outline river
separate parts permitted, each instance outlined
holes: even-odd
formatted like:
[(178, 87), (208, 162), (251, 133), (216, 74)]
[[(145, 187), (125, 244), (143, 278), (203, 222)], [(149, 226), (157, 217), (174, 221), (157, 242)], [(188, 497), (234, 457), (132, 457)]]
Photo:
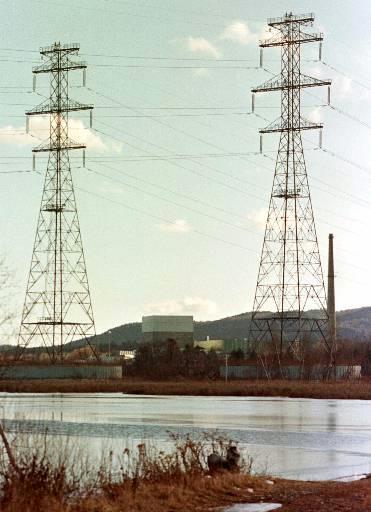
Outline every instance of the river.
[(301, 479), (337, 479), (371, 472), (371, 405), (370, 401), (350, 400), (327, 400), (276, 398), (162, 396), (127, 395), (119, 393), (71, 394), (16, 394), (0, 393), (0, 413), (8, 430), (33, 433), (46, 431), (53, 436), (67, 436), (74, 439), (93, 454), (100, 453), (102, 447), (119, 450), (147, 439), (158, 445), (168, 446), (168, 431), (185, 433), (189, 432), (196, 438), (206, 431), (218, 431), (239, 442), (241, 449), (253, 457), (255, 472), (265, 471), (276, 476)]

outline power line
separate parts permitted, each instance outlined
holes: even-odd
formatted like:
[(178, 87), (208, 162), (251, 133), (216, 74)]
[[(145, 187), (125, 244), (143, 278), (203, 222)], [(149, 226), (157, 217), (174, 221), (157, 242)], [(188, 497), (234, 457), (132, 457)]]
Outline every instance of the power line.
[(369, 175), (371, 174), (371, 168), (364, 166), (353, 161), (332, 151), (327, 148), (319, 148), (321, 151), (327, 154), (348, 164), (358, 169), (363, 171)]
[[(225, 151), (225, 148), (221, 147), (217, 145), (207, 141), (199, 137), (189, 133), (182, 129), (177, 128), (165, 122), (155, 118), (153, 121), (161, 125), (168, 127), (173, 130), (201, 143), (209, 146), (220, 151)], [(124, 106), (133, 111), (138, 113), (138, 111), (129, 107), (114, 99), (113, 99), (106, 95), (103, 95), (97, 91), (90, 89), (97, 94), (109, 100), (119, 104), (119, 105)], [(252, 163), (245, 157), (240, 157), (245, 161)], [(106, 123), (101, 123), (104, 124)], [(255, 186), (257, 185), (252, 185)]]
[[(173, 65), (153, 65), (131, 64), (123, 64), (111, 63), (105, 64), (93, 63), (88, 66), (95, 68), (121, 68), (136, 69), (134, 68), (143, 69), (159, 69), (163, 70), (170, 69), (209, 69), (232, 70), (230, 69), (239, 70), (261, 70), (264, 69), (257, 65), (255, 66), (221, 66), (215, 65), (216, 66), (211, 66)], [(19, 63), (36, 64), (37, 62), (32, 60), (26, 59), (8, 59), (0, 58), (0, 62), (15, 63)], [(217, 63), (218, 59), (213, 62)]]
[[(257, 63), (257, 59), (230, 59), (220, 58), (180, 57), (158, 56), (129, 55), (113, 55), (101, 53), (97, 54), (91, 54), (87, 53), (86, 56), (89, 57), (116, 58), (120, 59), (137, 60), (150, 60), (159, 61), (190, 62), (219, 62), (223, 63), (230, 62), (253, 62)], [(277, 61), (269, 60), (268, 62), (279, 62)]]
[(167, 198), (165, 198), (155, 193), (147, 191), (135, 185), (127, 183), (112, 177), (96, 170), (87, 167), (87, 169), (93, 173), (101, 176), (114, 182), (139, 191), (145, 194), (175, 206), (180, 207), (192, 212), (210, 219), (215, 221), (229, 226), (238, 229), (256, 234), (256, 232), (237, 224), (232, 223), (228, 221), (221, 219), (209, 214), (193, 208), (182, 204)]
[[(264, 200), (264, 196), (258, 196), (249, 192), (242, 190), (220, 181), (213, 178), (208, 177), (204, 175), (177, 164), (176, 166), (193, 173), (216, 182), (221, 185), (243, 194), (244, 195), (253, 197), (260, 201)], [(335, 225), (326, 221), (321, 221), (321, 223), (327, 224), (340, 230), (347, 231), (357, 236), (361, 236), (361, 234), (347, 228), (343, 226)], [(219, 171), (221, 173), (229, 177), (237, 180), (243, 183), (250, 185), (250, 182), (241, 178), (238, 178), (223, 172)], [(110, 135), (98, 130), (95, 130), (100, 133), (120, 142), (125, 142), (120, 139), (110, 136)], [(265, 188), (261, 187), (257, 187), (260, 189), (265, 192), (266, 192)], [(321, 190), (327, 192), (326, 190), (316, 187)], [(335, 215), (338, 215), (333, 212), (329, 212)], [(355, 219), (354, 222), (358, 222)]]
[[(202, 200), (168, 188), (148, 180), (145, 180), (136, 176), (126, 172), (121, 169), (120, 170), (104, 164), (103, 167), (105, 168), (126, 176), (137, 181), (141, 182), (164, 191), (168, 193), (174, 194), (178, 196), (196, 203), (221, 212), (240, 219), (246, 222), (246, 216), (241, 215), (231, 211), (224, 208), (219, 207)], [(221, 220), (214, 218), (214, 220)], [(233, 225), (235, 227), (241, 227)], [(259, 232), (255, 234), (260, 234)]]
[[(224, 182), (218, 180), (213, 177), (207, 176), (192, 169), (183, 166), (177, 162), (170, 160), (169, 163), (174, 166), (178, 167), (191, 173), (204, 178), (215, 182), (222, 186), (244, 195), (256, 198), (256, 199), (261, 200), (261, 197), (250, 193), (233, 186)], [(233, 179), (238, 182), (243, 183), (258, 189), (264, 190), (263, 188), (242, 178), (238, 177), (232, 175), (219, 170), (200, 162), (196, 159), (190, 159), (190, 161), (196, 163), (201, 166), (209, 169), (217, 173), (227, 177)], [(127, 144), (132, 147), (132, 145), (124, 141), (104, 132), (100, 130), (94, 129), (96, 131), (112, 139), (122, 143)], [(146, 150), (136, 147), (136, 148), (146, 153)], [(153, 143), (149, 143), (150, 145), (154, 145)], [(135, 136), (135, 138), (141, 139)]]
[[(161, 216), (152, 214), (144, 210), (134, 207), (128, 205), (122, 202), (117, 201), (100, 195), (80, 187), (75, 187), (79, 190), (92, 196), (99, 198), (103, 200), (123, 207), (129, 210), (134, 211), (141, 214), (159, 221), (164, 222), (167, 224), (173, 224), (177, 219), (170, 220)], [(257, 254), (258, 253), (254, 250), (231, 241), (226, 240), (222, 238), (212, 235), (203, 231), (201, 231), (190, 226), (188, 230), (201, 236), (209, 238), (235, 247)]]
[[(184, 15), (184, 13), (194, 15), (201, 16), (205, 16), (208, 18), (211, 16), (224, 19), (224, 21), (227, 16), (231, 15), (226, 13), (222, 14), (221, 12), (216, 13), (211, 11), (203, 12), (190, 10), (178, 9), (173, 7), (161, 7), (156, 1), (156, 5), (152, 5), (147, 3), (143, 4), (139, 4), (146, 8), (157, 10), (155, 11), (162, 10), (166, 12), (166, 13), (171, 12), (178, 12)], [(253, 18), (249, 16), (249, 21), (257, 21), (265, 23), (265, 19), (261, 18)], [(135, 5), (137, 6), (139, 0), (135, 0)], [(121, 0), (117, 1), (122, 5)], [(130, 1), (131, 0), (125, 0)]]
[[(234, 216), (246, 221), (246, 217), (231, 211), (216, 206), (201, 200), (178, 192), (168, 188), (138, 177), (125, 172), (121, 169), (119, 170), (110, 166), (104, 165), (102, 166), (106, 168), (127, 176), (138, 181), (145, 183), (165, 191), (179, 196), (192, 201), (220, 211), (227, 214)], [(335, 224), (322, 220), (321, 219), (321, 224), (326, 224), (336, 228), (340, 230), (348, 232), (357, 236), (362, 236), (361, 234), (343, 226), (333, 225)], [(318, 209), (338, 216), (336, 213), (320, 208)], [(220, 222), (224, 222), (219, 219), (214, 218), (214, 220), (218, 220)], [(265, 200), (261, 195), (260, 200)], [(353, 219), (354, 222), (358, 222), (359, 220)], [(353, 220), (348, 217), (343, 217), (350, 220)], [(256, 234), (261, 235), (261, 233), (253, 232)]]
[[(356, 116), (330, 103), (330, 104), (325, 105), (326, 108), (332, 110), (365, 127), (369, 129), (371, 129), (371, 124), (370, 124)], [(317, 99), (321, 99), (319, 96), (312, 93), (308, 91), (306, 91), (308, 95), (309, 95)]]
[[(333, 156), (335, 156), (335, 154), (334, 153), (329, 151), (330, 150), (323, 149), (323, 151), (327, 152)], [(243, 157), (242, 153), (241, 155), (240, 155), (229, 153), (224, 155), (236, 156), (240, 156)], [(23, 106), (26, 104), (21, 104), (17, 103), (19, 104), (12, 104), (14, 105)], [(100, 94), (96, 91), (92, 91), (94, 92), (98, 94)], [(342, 158), (340, 156), (336, 155), (338, 158)], [(192, 158), (197, 158), (196, 156), (192, 156)], [(357, 165), (358, 167), (358, 164), (353, 163), (353, 165)], [(184, 157), (184, 159), (188, 159), (188, 157)], [(110, 98), (112, 101), (116, 101), (117, 100), (113, 100)], [(217, 157), (217, 155), (214, 155), (214, 157)], [(348, 163), (350, 163), (352, 164), (349, 160)], [(321, 182), (325, 184), (327, 183), (323, 182)], [(127, 108), (126, 106), (123, 108)], [(346, 160), (344, 159), (343, 159), (344, 161)], [(262, 117), (264, 116), (259, 116)], [(232, 175), (227, 175), (230, 176)], [(129, 108), (131, 108), (130, 106)], [(196, 106), (195, 108), (197, 108)], [(152, 117), (154, 117), (153, 115)], [(172, 126), (171, 128), (173, 128)], [(198, 140), (200, 140), (199, 138)]]
[[(179, 130), (159, 120), (155, 120), (155, 122), (158, 122), (175, 130), (185, 134), (188, 136), (208, 145), (220, 150), (220, 147), (187, 133), (183, 130)], [(124, 107), (121, 103), (114, 99), (105, 95), (101, 95), (97, 90), (93, 90), (91, 91), (109, 100), (119, 104)], [(363, 201), (363, 200), (349, 194), (338, 189), (340, 192), (351, 199), (356, 200)], [(312, 178), (329, 187), (330, 185), (323, 181), (317, 178)], [(265, 166), (259, 165), (257, 166), (267, 170), (271, 173), (271, 169)], [(320, 187), (316, 187), (325, 192), (334, 195), (336, 195), (330, 191), (321, 189)], [(262, 116), (256, 113), (256, 116), (266, 119)], [(239, 179), (239, 181), (247, 181), (243, 180)], [(240, 157), (246, 160), (246, 158)], [(367, 204), (366, 207), (370, 207)], [(131, 110), (134, 110), (129, 107)], [(235, 177), (232, 178), (236, 179)], [(106, 123), (101, 123), (104, 124)], [(227, 175), (230, 176), (232, 175)]]
[[(217, 116), (221, 117), (234, 116), (243, 116), (245, 117), (252, 114), (250, 111), (238, 112), (227, 112), (205, 112), (194, 114), (196, 113), (179, 113), (175, 114), (171, 113), (167, 113), (159, 115), (157, 114), (139, 114), (135, 115), (131, 114), (99, 115), (99, 119), (110, 118), (114, 118), (118, 119), (122, 118), (131, 119), (165, 118), (178, 117), (183, 118), (202, 117), (210, 117)], [(267, 109), (274, 109), (277, 107), (272, 107), (259, 107), (264, 110)], [(321, 104), (320, 106), (308, 107), (309, 108), (314, 108), (322, 106)], [(98, 107), (96, 108), (112, 108), (110, 107)], [(170, 110), (165, 108), (164, 108), (161, 110)], [(134, 106), (129, 108), (135, 108)]]
[(322, 60), (318, 61), (328, 68), (343, 76), (344, 77), (349, 79), (356, 84), (365, 89), (369, 91), (371, 91), (371, 87), (365, 84), (359, 80), (354, 78), (345, 72), (338, 69)]
[[(168, 189), (164, 187), (159, 187), (165, 190), (187, 198), (201, 203), (202, 202), (197, 199), (192, 198), (183, 194), (180, 194), (172, 190)], [(226, 240), (222, 239), (218, 237), (217, 240), (226, 243), (230, 245), (238, 246), (242, 248), (247, 250), (252, 251), (251, 249), (247, 248)], [(355, 267), (361, 270), (365, 271), (368, 270), (364, 267), (357, 266), (351, 263), (346, 262), (342, 260), (340, 260), (341, 263), (346, 265)], [(119, 204), (133, 210), (133, 208), (125, 204), (117, 202), (118, 201), (113, 201), (103, 196), (98, 196), (107, 201), (112, 202), (115, 204)], [(160, 218), (142, 210), (134, 209), (134, 211), (139, 211), (144, 214), (158, 220), (164, 220), (166, 219)], [(211, 235), (197, 230), (196, 231), (197, 233), (207, 237), (216, 238)], [(237, 216), (241, 218), (245, 218), (244, 217), (226, 210), (220, 209), (226, 213)], [(74, 187), (85, 192), (91, 195), (97, 195), (92, 192), (81, 188)], [(36, 172), (39, 176), (42, 172), (38, 171), (33, 172), (31, 171), (19, 171), (22, 172), (27, 172), (32, 174), (33, 176)], [(350, 252), (339, 248), (338, 250), (342, 252)], [(170, 223), (175, 221), (166, 220), (166, 222)], [(80, 169), (85, 169), (82, 167), (76, 167)], [(147, 183), (152, 185), (151, 181)], [(121, 173), (123, 171), (116, 171)], [(192, 232), (196, 230), (191, 229)], [(128, 175), (134, 178), (134, 176)], [(203, 203), (209, 206), (209, 204)], [(333, 213), (332, 211), (328, 213)]]
[[(312, 176), (312, 180), (316, 181), (332, 189), (336, 190), (347, 198), (358, 204), (363, 207), (370, 208), (371, 206), (371, 205), (368, 201), (349, 193), (342, 190), (338, 188), (332, 184), (330, 184), (318, 178)], [(316, 188), (336, 197), (338, 196), (331, 190), (324, 190), (319, 187), (314, 187)], [(255, 114), (256, 116), (266, 120), (268, 120), (259, 114)], [(265, 157), (269, 159), (275, 161), (269, 156), (264, 154)], [(313, 93), (312, 96), (314, 96)]]
[(90, 64), (91, 67), (110, 68), (130, 68), (147, 69), (151, 70), (156, 69), (166, 70), (171, 69), (183, 69), (181, 70), (190, 69), (202, 69), (225, 70), (263, 70), (258, 66), (208, 66), (174, 65), (173, 66), (167, 65), (151, 65), (129, 64)]
[[(116, 101), (117, 100), (112, 100), (112, 98), (108, 98), (112, 101)], [(100, 94), (96, 91), (92, 91), (94, 92), (98, 94)], [(242, 154), (240, 155), (235, 155), (238, 156), (244, 156)], [(197, 158), (194, 156), (192, 156), (192, 158)], [(183, 157), (186, 159), (188, 159), (188, 157)], [(227, 176), (232, 177), (231, 175), (227, 175)], [(124, 108), (127, 108), (125, 105)], [(205, 175), (200, 175), (203, 176)], [(130, 106), (129, 108), (131, 108)], [(172, 126), (171, 128), (173, 128)], [(196, 106), (196, 108), (197, 108), (197, 107)], [(261, 117), (262, 117), (262, 116), (261, 115)], [(215, 156), (216, 156), (216, 155), (215, 154)], [(176, 158), (176, 157), (175, 156), (175, 158)], [(225, 174), (225, 173), (224, 172), (224, 174)], [(242, 181), (242, 180), (241, 179), (241, 181)], [(244, 179), (244, 181), (245, 181), (245, 180)]]
[[(363, 207), (367, 208), (371, 208), (371, 203), (364, 199), (354, 195), (342, 190), (337, 187), (332, 183), (330, 184), (324, 181), (319, 178), (312, 176), (311, 179), (324, 185), (331, 190), (327, 190), (322, 188), (315, 185), (313, 187), (337, 198), (338, 198), (338, 194), (333, 191), (336, 191), (344, 196), (344, 198)], [(263, 155), (270, 160), (274, 160), (268, 155)]]
[[(139, 19), (150, 20), (152, 23), (154, 20), (166, 23), (170, 22), (172, 23), (187, 24), (205, 26), (209, 27), (220, 28), (226, 26), (223, 24), (212, 24), (193, 20), (193, 21), (188, 20), (183, 17), (182, 18), (166, 17), (167, 18), (150, 15), (143, 14), (125, 10), (126, 11), (121, 11), (106, 9), (102, 9), (90, 7), (83, 6), (74, 2), (68, 4), (68, 9), (76, 9), (85, 11), (98, 12), (106, 15), (113, 14), (121, 16), (129, 16)], [(47, 0), (47, 3), (43, 0), (31, 0), (34, 2), (45, 5), (51, 5), (59, 7), (66, 7), (65, 4), (61, 4), (56, 2), (52, 2), (52, 0)]]
[(0, 171), (0, 174), (9, 174), (26, 173), (32, 173), (32, 170), (30, 169), (28, 170), (18, 170), (4, 171)]
[(327, 106), (329, 108), (348, 118), (369, 129), (371, 129), (371, 124), (370, 124), (354, 115), (342, 109), (331, 104)]

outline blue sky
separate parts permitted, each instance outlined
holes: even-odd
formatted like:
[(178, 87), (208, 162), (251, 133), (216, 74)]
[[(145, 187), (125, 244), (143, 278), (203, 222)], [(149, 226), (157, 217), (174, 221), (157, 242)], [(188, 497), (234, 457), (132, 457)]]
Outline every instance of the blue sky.
[[(318, 133), (305, 133), (306, 158), (324, 272), (327, 265), (327, 235), (332, 231), (335, 236), (337, 309), (368, 305), (371, 280), (369, 269), (370, 241), (371, 143), (371, 57), (369, 27), (371, 7), (368, 1), (334, 1), (166, 0), (19, 0), (0, 2), (2, 29), (0, 36), (0, 152), (1, 250), (14, 273), (14, 306), (19, 320), (29, 267), (46, 163), (41, 157), (32, 173), (31, 149), (39, 140), (26, 135), (24, 111), (40, 103), (49, 90), (46, 76), (39, 79), (37, 94), (32, 92), (32, 66), (39, 62), (38, 48), (57, 41), (81, 43), (81, 57), (88, 62), (87, 87), (82, 89), (80, 72), (71, 77), (71, 97), (95, 105), (93, 130), (88, 130), (89, 120), (85, 114), (74, 116), (71, 125), (74, 138), (87, 142), (87, 168), (83, 170), (81, 156), (77, 151), (72, 156), (73, 173), (97, 331), (141, 318), (142, 314), (161, 313), (193, 314), (200, 321), (250, 311), (252, 306), (278, 139), (275, 135), (264, 137), (265, 156), (259, 155), (259, 129), (279, 116), (280, 98), (277, 93), (256, 97), (256, 115), (250, 115), (251, 89), (272, 75), (259, 68), (258, 38), (265, 36), (265, 19), (283, 15), (285, 11), (316, 13), (315, 29), (324, 33), (323, 62), (318, 63), (318, 45), (303, 47), (303, 73), (333, 80), (331, 99), (334, 109), (326, 107), (327, 91), (319, 89), (303, 93), (303, 109), (308, 117), (324, 121), (323, 150), (318, 149)], [(271, 72), (279, 71), (279, 49), (267, 49), (264, 54), (264, 67)], [(32, 119), (31, 134), (42, 139), (47, 136), (47, 123)]]

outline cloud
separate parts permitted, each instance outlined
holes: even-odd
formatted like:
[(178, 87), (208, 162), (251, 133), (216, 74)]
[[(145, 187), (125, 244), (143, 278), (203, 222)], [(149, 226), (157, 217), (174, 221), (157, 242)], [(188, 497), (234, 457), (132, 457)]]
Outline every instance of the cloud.
[(258, 34), (251, 32), (248, 26), (244, 21), (236, 20), (226, 27), (220, 37), (220, 38), (224, 40), (228, 40), (244, 45), (250, 44), (251, 42), (255, 43), (258, 39)]
[(210, 56), (216, 59), (221, 56), (219, 51), (211, 42), (206, 39), (202, 37), (195, 38), (190, 36), (187, 40), (187, 45), (188, 49), (192, 52)]
[[(319, 78), (319, 79), (323, 78), (324, 72), (323, 65), (318, 64), (314, 64), (316, 65), (313, 65), (306, 67), (305, 74), (307, 74), (315, 78)], [(326, 79), (327, 77), (327, 76), (325, 77)]]
[(187, 221), (183, 219), (176, 219), (176, 220), (170, 223), (159, 224), (159, 228), (163, 231), (165, 231), (173, 233), (186, 233), (190, 231), (191, 227)]
[(198, 318), (208, 318), (213, 317), (214, 319), (218, 309), (216, 303), (212, 300), (200, 297), (195, 297), (189, 296), (179, 300), (170, 300), (161, 302), (146, 304), (144, 307), (145, 314), (154, 314), (169, 315), (173, 314), (178, 315), (192, 315)]
[[(343, 75), (341, 76), (336, 75), (332, 77), (332, 95), (342, 99), (350, 97), (354, 91), (353, 86), (353, 82), (352, 78)], [(328, 69), (325, 69), (322, 64), (318, 64), (307, 67), (306, 74), (314, 77), (320, 79), (328, 79)], [(360, 99), (359, 95), (357, 99)]]
[(311, 110), (308, 116), (309, 120), (314, 123), (318, 123), (322, 122), (322, 113), (321, 108), (317, 107)]
[[(48, 116), (35, 116), (30, 118), (29, 125), (29, 133), (26, 133), (25, 126), (17, 126), (8, 125), (4, 127), (0, 127), (0, 143), (13, 144), (20, 146), (36, 146), (48, 139), (50, 127), (50, 121)], [(92, 149), (101, 152), (112, 150), (115, 152), (121, 152), (121, 145), (114, 142), (108, 145), (102, 140), (100, 136), (84, 126), (84, 121), (77, 119), (69, 119), (69, 134), (72, 140), (85, 144), (88, 149)]]
[(17, 127), (10, 125), (6, 125), (8, 126), (0, 127), (0, 143), (10, 144), (14, 144), (18, 146), (23, 146), (33, 144), (35, 144), (35, 139), (31, 137), (31, 135), (25, 133), (25, 127)]
[(123, 194), (123, 189), (107, 181), (103, 181), (103, 185), (100, 185), (99, 190), (99, 192), (103, 194), (110, 195), (122, 196)]
[(251, 212), (247, 214), (247, 219), (257, 227), (264, 230), (266, 224), (268, 211), (267, 208), (263, 207), (263, 208), (258, 209)]
[(346, 97), (350, 95), (352, 91), (352, 79), (348, 77), (343, 76), (341, 77), (335, 77), (333, 80), (333, 86), (335, 86), (336, 90), (337, 97), (341, 97), (342, 98)]
[(205, 77), (210, 75), (208, 74), (210, 74), (208, 69), (202, 67), (198, 67), (200, 68), (194, 69), (192, 70), (193, 74), (198, 77)]
[(104, 151), (108, 149), (106, 144), (103, 141), (98, 134), (94, 133), (92, 130), (86, 128), (82, 120), (69, 119), (69, 134), (72, 140), (80, 142), (86, 145), (88, 149), (93, 149), (97, 151)]
[(276, 31), (274, 30), (266, 24), (264, 24), (259, 35), (257, 35), (257, 40), (263, 41), (264, 40), (268, 40), (272, 38), (275, 35)]

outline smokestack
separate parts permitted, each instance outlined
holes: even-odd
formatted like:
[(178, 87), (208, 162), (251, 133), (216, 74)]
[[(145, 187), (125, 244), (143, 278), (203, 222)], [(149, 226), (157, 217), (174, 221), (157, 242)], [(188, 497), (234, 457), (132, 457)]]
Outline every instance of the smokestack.
[(334, 264), (333, 241), (334, 235), (329, 233), (328, 263), (328, 287), (327, 306), (327, 310), (329, 318), (329, 327), (330, 343), (334, 350), (336, 349), (336, 322), (335, 301)]

